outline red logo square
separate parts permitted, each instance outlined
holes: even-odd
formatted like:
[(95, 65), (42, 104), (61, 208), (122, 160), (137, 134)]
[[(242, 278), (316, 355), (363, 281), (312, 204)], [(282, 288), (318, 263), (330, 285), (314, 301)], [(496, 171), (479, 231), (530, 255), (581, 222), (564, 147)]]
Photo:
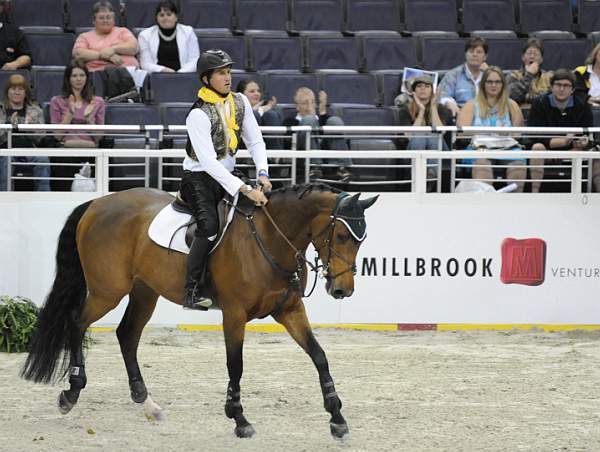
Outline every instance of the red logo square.
[(518, 240), (513, 238), (507, 238), (502, 241), (501, 248), (502, 261), (501, 274), (501, 281), (505, 284), (518, 284), (534, 286), (540, 285), (544, 282), (545, 276), (546, 244), (544, 240), (536, 238)]

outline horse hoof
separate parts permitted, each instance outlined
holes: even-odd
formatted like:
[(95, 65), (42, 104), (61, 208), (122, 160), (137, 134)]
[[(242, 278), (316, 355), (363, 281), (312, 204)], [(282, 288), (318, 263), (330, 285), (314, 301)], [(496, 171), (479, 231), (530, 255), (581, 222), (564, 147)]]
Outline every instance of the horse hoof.
[(150, 398), (148, 395), (146, 399), (143, 403), (144, 410), (144, 414), (147, 419), (152, 422), (161, 422), (167, 419), (166, 418), (163, 409)]
[(256, 432), (252, 425), (251, 424), (247, 424), (247, 425), (235, 428), (235, 433), (238, 438), (249, 438), (253, 436)]
[(65, 415), (71, 411), (75, 404), (70, 402), (67, 398), (65, 394), (65, 391), (61, 391), (58, 398), (58, 408), (60, 413), (64, 415)]
[(340, 440), (345, 440), (349, 438), (349, 429), (347, 424), (346, 423), (340, 424), (332, 423), (331, 421), (330, 426), (330, 430), (333, 437)]

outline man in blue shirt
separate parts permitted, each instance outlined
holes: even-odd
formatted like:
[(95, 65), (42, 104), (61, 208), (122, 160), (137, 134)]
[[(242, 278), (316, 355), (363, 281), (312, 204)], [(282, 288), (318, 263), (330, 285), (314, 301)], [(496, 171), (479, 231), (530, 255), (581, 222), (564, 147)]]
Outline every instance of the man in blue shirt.
[(474, 37), (469, 39), (465, 45), (465, 54), (466, 62), (448, 71), (442, 80), (439, 87), (442, 93), (440, 103), (444, 105), (456, 116), (464, 104), (475, 97), (483, 72), (488, 66), (486, 62), (488, 50), (488, 45), (486, 39), (479, 37)]

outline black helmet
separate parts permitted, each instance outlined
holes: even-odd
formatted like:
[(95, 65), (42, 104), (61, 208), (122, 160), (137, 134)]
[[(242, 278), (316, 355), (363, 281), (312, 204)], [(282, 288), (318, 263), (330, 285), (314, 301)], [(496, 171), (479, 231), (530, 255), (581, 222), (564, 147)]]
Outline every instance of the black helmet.
[(227, 53), (219, 49), (213, 49), (205, 51), (201, 54), (197, 61), (197, 72), (200, 78), (201, 78), (210, 71), (225, 67), (231, 66), (235, 63)]

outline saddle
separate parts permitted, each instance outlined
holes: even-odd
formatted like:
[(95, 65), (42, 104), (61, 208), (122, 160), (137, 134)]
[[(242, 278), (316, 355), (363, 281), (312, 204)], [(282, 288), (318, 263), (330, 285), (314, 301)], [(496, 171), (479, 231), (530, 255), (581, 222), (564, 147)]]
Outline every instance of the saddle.
[[(221, 241), (229, 221), (229, 215), (235, 204), (235, 198), (226, 193), (223, 199), (217, 204), (218, 220), (218, 225), (217, 240), (214, 241), (214, 244), (210, 251), (211, 252), (216, 248)], [(197, 226), (196, 221), (187, 202), (182, 199), (178, 191), (176, 198), (171, 204), (172, 208), (177, 212), (191, 215), (191, 221), (186, 225), (185, 241), (187, 246), (190, 247), (194, 238), (195, 231)]]

